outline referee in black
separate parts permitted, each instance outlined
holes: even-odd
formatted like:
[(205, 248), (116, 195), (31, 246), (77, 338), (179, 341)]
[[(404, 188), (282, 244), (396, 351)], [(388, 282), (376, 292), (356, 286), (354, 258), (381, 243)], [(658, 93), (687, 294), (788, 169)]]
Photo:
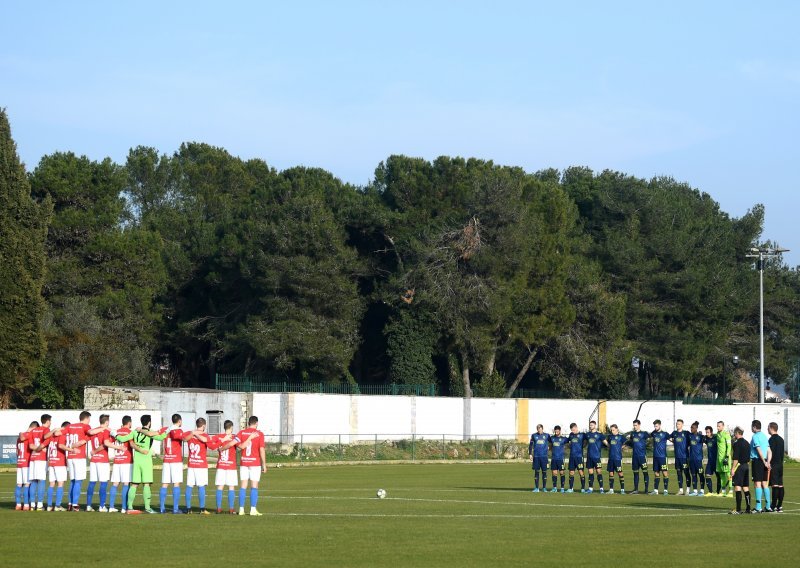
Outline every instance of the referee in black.
[(732, 447), (732, 484), (734, 485), (736, 501), (736, 509), (729, 513), (737, 515), (742, 514), (741, 506), (743, 493), (746, 503), (746, 510), (743, 512), (747, 514), (751, 513), (751, 497), (749, 489), (749, 476), (750, 444), (743, 437), (744, 432), (741, 428), (737, 426), (734, 431), (734, 441)]
[(774, 512), (783, 513), (782, 506), (784, 490), (783, 481), (783, 464), (785, 452), (785, 444), (783, 438), (778, 435), (778, 424), (772, 421), (768, 426), (768, 431), (770, 435), (769, 441), (769, 445), (771, 452), (771, 472), (769, 481), (771, 489), (771, 498), (770, 509)]

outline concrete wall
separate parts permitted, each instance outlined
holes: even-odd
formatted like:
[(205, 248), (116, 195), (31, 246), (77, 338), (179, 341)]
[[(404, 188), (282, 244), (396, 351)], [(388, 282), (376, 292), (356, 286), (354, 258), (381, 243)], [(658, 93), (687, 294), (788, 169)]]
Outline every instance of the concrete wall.
[[(243, 427), (249, 414), (258, 416), (260, 430), (286, 444), (299, 442), (301, 435), (305, 443), (349, 443), (374, 439), (387, 440), (415, 437), (456, 440), (499, 437), (525, 442), (540, 422), (549, 433), (556, 424), (567, 430), (570, 422), (576, 422), (583, 430), (592, 415), (601, 428), (616, 422), (623, 432), (628, 431), (638, 411), (643, 429), (651, 430), (654, 419), (661, 419), (665, 430), (672, 431), (676, 419), (683, 418), (687, 426), (697, 419), (702, 428), (723, 419), (730, 429), (738, 425), (748, 433), (750, 422), (757, 417), (765, 426), (772, 421), (777, 422), (791, 456), (800, 456), (800, 405), (771, 404), (703, 405), (685, 405), (679, 401), (612, 401), (544, 399), (466, 399), (441, 397), (332, 395), (300, 393), (237, 393), (195, 389), (115, 389), (108, 387), (90, 387), (86, 399), (88, 408), (149, 408), (159, 412), (166, 422), (174, 411), (183, 415), (185, 425), (196, 416), (206, 416), (209, 410), (221, 410), (225, 419), (232, 419), (237, 427)], [(0, 418), (0, 435), (6, 434)], [(24, 419), (11, 430), (18, 430)]]

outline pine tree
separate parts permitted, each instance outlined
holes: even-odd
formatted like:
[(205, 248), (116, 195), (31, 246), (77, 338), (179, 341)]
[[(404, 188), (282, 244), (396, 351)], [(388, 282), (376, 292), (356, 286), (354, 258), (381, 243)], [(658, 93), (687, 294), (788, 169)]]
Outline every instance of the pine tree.
[(49, 199), (39, 204), (32, 200), (28, 179), (18, 156), (5, 109), (0, 109), (0, 268), (0, 353), (0, 408), (9, 408), (13, 401), (30, 383), (45, 347), (40, 324), (45, 305), (41, 294), (45, 271), (45, 240), (52, 207)]

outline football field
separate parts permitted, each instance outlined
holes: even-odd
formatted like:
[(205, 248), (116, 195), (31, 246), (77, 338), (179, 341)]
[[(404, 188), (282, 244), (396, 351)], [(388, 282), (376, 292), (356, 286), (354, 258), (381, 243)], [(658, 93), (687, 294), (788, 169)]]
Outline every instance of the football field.
[[(264, 517), (217, 515), (150, 515), (124, 516), (120, 514), (23, 512), (13, 511), (14, 474), (0, 473), (0, 564), (7, 566), (62, 566), (106, 564), (148, 566), (461, 566), (522, 566), (581, 565), (606, 566), (797, 566), (800, 554), (800, 465), (786, 464), (784, 514), (729, 516), (735, 500), (712, 497), (531, 493), (531, 467), (522, 463), (496, 464), (436, 464), (307, 466), (270, 469), (262, 480), (259, 507)], [(379, 487), (388, 491), (385, 500), (374, 497)], [(669, 491), (676, 493), (678, 483), (672, 478)], [(214, 489), (209, 489), (209, 504), (214, 505)], [(154, 486), (154, 505), (158, 499), (158, 488)], [(633, 487), (629, 473), (626, 488)]]

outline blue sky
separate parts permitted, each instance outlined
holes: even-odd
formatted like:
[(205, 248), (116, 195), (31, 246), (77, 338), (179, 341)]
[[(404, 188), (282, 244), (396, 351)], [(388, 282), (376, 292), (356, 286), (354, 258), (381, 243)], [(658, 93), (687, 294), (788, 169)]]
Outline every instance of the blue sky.
[(794, 250), (785, 259), (792, 265), (800, 264), (798, 178), (792, 165), (800, 163), (800, 48), (796, 33), (800, 4), (790, 2), (422, 2), (24, 2), (5, 3), (0, 21), (0, 105), (7, 108), (21, 157), (31, 169), (43, 155), (62, 149), (123, 162), (130, 147), (144, 144), (172, 154), (183, 141), (195, 140), (221, 146), (244, 158), (259, 157), (280, 169), (299, 164), (323, 167), (348, 182), (367, 184), (379, 162), (395, 152), (432, 159), (441, 154), (481, 157), (533, 171), (547, 167), (588, 166), (596, 170), (613, 169), (643, 177), (667, 174), (711, 194), (731, 216), (740, 216), (756, 203), (766, 204), (766, 237)]

